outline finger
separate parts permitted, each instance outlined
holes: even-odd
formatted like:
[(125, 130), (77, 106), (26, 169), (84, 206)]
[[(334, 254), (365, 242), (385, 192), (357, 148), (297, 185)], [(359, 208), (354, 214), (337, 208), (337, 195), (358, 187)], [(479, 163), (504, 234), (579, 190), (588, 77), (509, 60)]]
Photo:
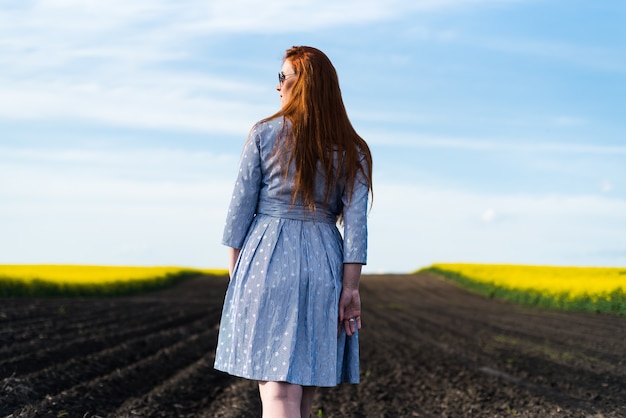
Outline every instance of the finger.
[(361, 318), (362, 317), (358, 316), (357, 315), (356, 320), (357, 329), (360, 330), (362, 325), (361, 324)]
[(347, 336), (351, 336), (352, 335), (352, 331), (351, 326), (349, 319), (345, 319), (343, 322), (345, 331)]
[(345, 325), (346, 333), (348, 336), (352, 336), (356, 331), (357, 325), (356, 320), (352, 317), (350, 318), (345, 320)]
[(340, 304), (339, 308), (338, 323), (338, 336), (340, 335), (342, 326), (344, 326), (344, 309)]

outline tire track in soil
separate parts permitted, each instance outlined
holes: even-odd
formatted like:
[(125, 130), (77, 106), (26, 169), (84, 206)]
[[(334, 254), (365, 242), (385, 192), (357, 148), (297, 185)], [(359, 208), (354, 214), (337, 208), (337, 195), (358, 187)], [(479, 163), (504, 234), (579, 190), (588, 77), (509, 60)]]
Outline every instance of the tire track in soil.
[[(464, 346), (464, 351), (472, 353), (480, 353), (491, 348), (505, 348), (512, 344), (523, 345), (532, 351), (543, 351), (551, 353), (555, 358), (559, 355), (570, 356), (570, 351), (576, 353), (580, 358), (594, 359), (594, 367), (603, 364), (608, 370), (623, 360), (623, 356), (618, 353), (607, 353), (605, 345), (604, 351), (599, 351), (596, 343), (593, 348), (588, 348), (584, 340), (571, 338), (571, 333), (567, 333), (568, 338), (561, 332), (553, 327), (532, 326), (543, 333), (558, 333), (558, 340), (548, 341), (543, 336), (536, 336), (537, 332), (525, 331), (524, 321), (504, 321), (500, 318), (483, 319), (466, 317), (463, 321), (462, 328), (459, 319), (460, 315), (454, 312), (443, 312), (439, 311), (437, 316), (419, 317), (420, 329), (424, 330), (428, 329), (430, 333), (438, 337), (443, 348), (450, 350)], [(397, 318), (403, 322), (410, 322), (412, 319), (407, 312), (400, 312)], [(618, 330), (613, 328), (612, 332), (603, 334), (600, 338), (605, 341)], [(468, 345), (472, 345), (472, 349), (467, 351)], [(483, 336), (477, 335), (481, 333), (485, 334)]]
[(27, 398), (34, 402), (40, 394), (54, 395), (77, 384), (77, 375), (83, 380), (92, 379), (124, 367), (131, 361), (137, 361), (145, 357), (152, 355), (162, 347), (167, 347), (189, 334), (195, 334), (207, 329), (217, 322), (217, 312), (214, 312), (210, 321), (199, 319), (185, 326), (174, 328), (163, 328), (149, 335), (141, 335), (125, 341), (116, 346), (109, 346), (102, 350), (94, 353), (84, 352), (81, 356), (73, 358), (63, 363), (59, 362), (36, 372), (27, 374), (17, 379), (13, 377), (3, 380), (0, 384), (13, 385), (20, 384), (28, 388), (28, 395), (5, 399), (4, 407), (9, 409), (17, 406)]
[[(626, 417), (626, 350), (626, 317), (560, 312), (518, 306), (484, 298), (432, 274), (363, 276), (361, 288), (364, 327), (361, 331), (361, 384), (319, 389), (314, 400), (314, 411), (323, 410), (323, 417), (511, 417)], [(67, 415), (72, 416), (232, 417), (260, 417), (260, 402), (256, 383), (228, 376), (212, 368), (219, 315), (228, 278), (207, 277), (187, 280), (172, 288), (131, 298), (90, 300), (90, 305), (68, 308), (71, 300), (30, 300), (10, 312), (11, 306), (3, 303), (0, 312), (0, 335), (43, 335), (43, 341), (31, 345), (21, 344), (27, 358), (37, 360), (37, 367), (13, 360), (15, 375), (0, 381), (0, 416), (19, 417)], [(73, 350), (71, 357), (58, 348), (37, 359), (36, 354), (44, 347), (46, 338), (54, 341), (54, 333), (62, 329)], [(94, 351), (78, 342), (86, 336), (78, 332), (87, 325), (108, 330), (92, 337), (110, 343)], [(61, 306), (74, 311), (69, 322), (46, 320), (45, 315), (53, 315)], [(23, 311), (27, 317), (12, 322)], [(7, 399), (11, 399), (10, 407), (2, 407)], [(115, 318), (122, 318), (116, 331)]]
[[(189, 336), (170, 345), (159, 349), (155, 354), (141, 358), (124, 366), (90, 380), (82, 382), (53, 396), (48, 395), (45, 399), (22, 410), (15, 416), (39, 416), (49, 411), (76, 411), (82, 416), (104, 416), (113, 411), (130, 397), (141, 395), (148, 391), (164, 379), (175, 373), (197, 359), (211, 349), (210, 341), (214, 340), (217, 330), (213, 328)], [(102, 403), (102, 399), (106, 399), (106, 403)]]
[(225, 375), (225, 386), (221, 392), (216, 396), (208, 406), (198, 411), (195, 417), (216, 418), (261, 418), (261, 403), (258, 391), (258, 383)]
[[(161, 349), (156, 353), (109, 373), (79, 384), (57, 395), (49, 397), (31, 407), (33, 411), (39, 413), (61, 406), (69, 411), (78, 411), (82, 417), (86, 414), (104, 416), (114, 411), (130, 397), (140, 396), (159, 384), (163, 379), (171, 376), (204, 354), (211, 347), (207, 344), (210, 337), (216, 336), (215, 329), (209, 329), (199, 334), (195, 334), (172, 345)], [(84, 401), (86, 397), (88, 401), (94, 401), (98, 406), (93, 406)], [(96, 397), (107, 399), (106, 405), (102, 404)]]
[[(35, 414), (36, 406), (44, 407), (51, 402), (57, 402), (54, 395), (62, 392), (62, 404), (57, 409), (62, 412), (72, 405), (67, 394), (60, 391), (70, 388), (67, 392), (81, 390), (80, 383), (92, 378), (98, 385), (98, 377), (103, 377), (105, 387), (108, 375), (121, 375), (120, 370), (127, 369), (134, 371), (141, 381), (147, 374), (139, 368), (133, 366), (128, 362), (137, 362), (156, 352), (173, 351), (167, 346), (174, 345), (177, 341), (188, 339), (185, 343), (179, 345), (184, 349), (176, 351), (183, 362), (193, 361), (192, 350), (196, 358), (205, 355), (216, 335), (216, 327), (221, 307), (207, 305), (205, 300), (200, 304), (183, 300), (176, 301), (169, 297), (159, 297), (159, 292), (129, 299), (123, 298), (113, 300), (120, 302), (107, 307), (109, 317), (114, 320), (116, 316), (124, 318), (127, 311), (152, 311), (148, 316), (135, 315), (134, 323), (124, 322), (112, 328), (112, 333), (95, 332), (92, 338), (99, 342), (108, 342), (100, 352), (87, 349), (87, 345), (73, 344), (74, 348), (78, 347), (66, 363), (54, 361), (53, 356), (37, 362), (37, 366), (16, 363), (18, 373), (0, 383), (0, 417), (22, 408), (16, 416), (41, 416), (41, 410)], [(153, 369), (158, 370), (159, 376), (166, 376), (167, 368), (181, 362), (167, 361), (162, 366), (163, 358), (157, 355)], [(112, 299), (96, 299), (89, 304), (96, 306), (106, 304)], [(67, 301), (43, 299), (44, 304), (62, 304)], [(48, 336), (53, 335), (56, 328), (50, 327), (43, 332)], [(35, 373), (25, 374), (23, 370), (37, 369)], [(87, 392), (93, 391), (88, 384), (83, 383)], [(78, 404), (88, 404), (89, 400), (81, 399)], [(67, 353), (61, 353), (61, 359), (69, 358)], [(94, 404), (102, 404), (104, 399), (98, 399)], [(31, 351), (30, 360), (37, 360)], [(194, 337), (198, 341), (188, 344)], [(192, 335), (204, 332), (197, 338)], [(207, 284), (212, 285), (212, 280), (206, 280)], [(113, 344), (117, 341), (121, 342), (117, 347)], [(76, 311), (74, 317), (80, 315)]]
[[(621, 416), (625, 410), (621, 401), (626, 393), (623, 367), (618, 374), (610, 374), (614, 365), (606, 364), (604, 369), (589, 373), (577, 358), (555, 360), (551, 352), (526, 353), (524, 345), (514, 344), (499, 352), (492, 348), (497, 337), (501, 335), (500, 318), (514, 319), (518, 317), (517, 313), (527, 308), (470, 295), (451, 284), (432, 276), (422, 275), (410, 277), (400, 277), (394, 280), (409, 280), (415, 284), (420, 282), (426, 290), (433, 285), (446, 291), (446, 300), (441, 299), (441, 292), (435, 291), (431, 295), (409, 291), (412, 285), (399, 286), (383, 276), (377, 285), (405, 288), (405, 292), (393, 294), (394, 305), (378, 304), (365, 319), (369, 325), (362, 338), (364, 347), (382, 345), (389, 349), (388, 356), (407, 359), (413, 356), (416, 363), (428, 364), (429, 359), (419, 359), (435, 346), (442, 351), (439, 355), (447, 370), (437, 372), (440, 378), (460, 366), (461, 372), (472, 381), (477, 380), (479, 388), (490, 390), (490, 398), (508, 396), (498, 387), (486, 381), (485, 370), (498, 371), (495, 376), (512, 386), (521, 389), (522, 393), (508, 403), (505, 410), (533, 411), (528, 402), (518, 400), (530, 397), (529, 401), (552, 402), (551, 411), (568, 408), (579, 416), (595, 413), (594, 402), (588, 401), (604, 399), (611, 416)], [(566, 320), (571, 317), (578, 328), (579, 339), (586, 340), (588, 329), (582, 329), (576, 318), (579, 314), (571, 315), (537, 310), (542, 318), (559, 317), (555, 328), (536, 331), (533, 323), (518, 320), (518, 337), (521, 342), (534, 332), (535, 340), (547, 342), (551, 347), (559, 344), (559, 336), (553, 332), (568, 324)], [(625, 337), (624, 318), (598, 315), (587, 324), (592, 330), (594, 325), (607, 322), (615, 325), (616, 333), (603, 335), (603, 341), (616, 343)], [(471, 397), (462, 396), (463, 388), (457, 388), (452, 416), (467, 416), (472, 410)], [(367, 301), (369, 282), (363, 281), (362, 300)], [(403, 313), (392, 313), (381, 311), (385, 306)], [(384, 340), (400, 342), (399, 347), (392, 347)], [(464, 306), (459, 316), (454, 314), (456, 306)], [(455, 319), (448, 324), (440, 319), (451, 316)], [(419, 369), (405, 374), (419, 376)], [(541, 408), (531, 416), (542, 416)], [(382, 353), (364, 357), (381, 358)], [(454, 382), (454, 373), (445, 380)], [(411, 308), (410, 304), (421, 305), (419, 309)], [(411, 369), (414, 364), (405, 364), (406, 369)], [(572, 347), (572, 352), (577, 354), (578, 347)], [(509, 362), (512, 357), (515, 361), (513, 368)], [(367, 332), (373, 328), (383, 332)], [(621, 358), (623, 362), (624, 349), (622, 345)], [(601, 388), (616, 388), (612, 392)], [(598, 402), (598, 410), (605, 407)], [(367, 341), (370, 336), (377, 341)], [(609, 351), (608, 355), (620, 355)], [(535, 377), (533, 382), (526, 380)]]
[[(124, 417), (128, 416), (149, 417), (169, 417), (196, 416), (196, 411), (200, 410), (212, 402), (223, 389), (227, 376), (214, 373), (213, 369), (214, 355), (208, 354), (183, 369), (161, 384), (153, 388), (147, 393), (142, 396), (128, 399), (109, 416)], [(182, 403), (170, 401), (176, 399), (185, 399)]]
[[(0, 361), (0, 378), (19, 370), (23, 373), (39, 370), (41, 366), (47, 364), (52, 358), (56, 362), (62, 362), (72, 358), (77, 355), (93, 352), (108, 348), (113, 344), (120, 343), (133, 336), (144, 336), (163, 329), (177, 327), (201, 317), (200, 312), (190, 316), (184, 315), (178, 315), (159, 320), (152, 320), (148, 317), (144, 317), (141, 322), (134, 324), (123, 323), (123, 328), (119, 324), (112, 328), (106, 327), (102, 330), (96, 328), (97, 332), (86, 333), (71, 340), (45, 346), (33, 352), (23, 352), (16, 356)], [(46, 338), (42, 341), (47, 344), (50, 340)]]
[[(430, 325), (439, 329), (444, 328), (446, 333), (440, 335), (455, 337), (466, 344), (472, 340), (481, 341), (481, 338), (475, 338), (477, 333), (482, 332), (504, 338), (495, 338), (490, 345), (499, 344), (497, 340), (513, 339), (527, 346), (543, 347), (548, 343), (551, 351), (568, 354), (569, 349), (581, 356), (603, 362), (608, 366), (614, 366), (624, 362), (623, 342), (614, 336), (624, 335), (623, 320), (617, 317), (602, 317), (602, 321), (589, 321), (594, 315), (574, 313), (567, 313), (567, 318), (572, 327), (562, 327), (563, 319), (560, 312), (532, 309), (543, 315), (524, 311), (524, 307), (509, 304), (505, 302), (491, 301), (494, 305), (501, 303), (506, 308), (514, 308), (519, 315), (503, 315), (498, 311), (493, 314), (480, 307), (485, 304), (483, 297), (478, 297), (473, 305), (455, 306), (440, 299), (433, 306), (447, 306), (445, 310), (438, 309), (437, 315), (421, 316), (422, 325)], [(580, 339), (580, 330), (584, 325), (586, 338)], [(410, 312), (405, 311), (398, 314), (405, 317), (414, 315)], [(435, 297), (428, 297), (427, 301), (436, 301)], [(545, 337), (546, 333), (552, 336), (548, 341)], [(531, 317), (537, 321), (530, 322)], [(607, 347), (608, 343), (614, 347)], [(532, 322), (532, 327), (527, 326)]]
[[(145, 322), (146, 318), (153, 318), (159, 307), (154, 306), (139, 312), (121, 312), (111, 317), (111, 307), (95, 312), (90, 309), (90, 304), (76, 309), (68, 308), (67, 312), (65, 305), (60, 313), (58, 309), (48, 317), (26, 322), (27, 326), (21, 326), (20, 321), (9, 320), (11, 327), (7, 326), (1, 333), (0, 342), (4, 343), (10, 341), (14, 344), (5, 346), (0, 349), (0, 355), (10, 355), (12, 351), (18, 352), (22, 350), (21, 343), (26, 347), (36, 342), (40, 336), (39, 330), (43, 328), (48, 329), (54, 327), (55, 331), (53, 335), (48, 335), (47, 341), (61, 341), (66, 339), (68, 335), (73, 336), (92, 329), (115, 328), (120, 326), (120, 322), (127, 323), (134, 321), (138, 323)], [(20, 334), (13, 332), (12, 328), (21, 329)], [(118, 310), (114, 305), (113, 310)]]

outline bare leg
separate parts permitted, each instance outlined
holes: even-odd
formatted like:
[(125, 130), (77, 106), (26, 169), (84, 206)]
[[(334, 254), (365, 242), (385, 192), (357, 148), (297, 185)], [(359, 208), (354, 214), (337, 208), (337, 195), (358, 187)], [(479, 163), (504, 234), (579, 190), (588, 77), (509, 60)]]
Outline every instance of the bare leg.
[(303, 386), (302, 389), (301, 412), (301, 418), (310, 418), (312, 405), (314, 396), (315, 395), (316, 387), (312, 386)]
[(259, 382), (259, 388), (262, 404), (263, 414), (263, 418), (301, 418), (301, 405), (303, 398), (303, 390), (302, 386), (283, 382)]

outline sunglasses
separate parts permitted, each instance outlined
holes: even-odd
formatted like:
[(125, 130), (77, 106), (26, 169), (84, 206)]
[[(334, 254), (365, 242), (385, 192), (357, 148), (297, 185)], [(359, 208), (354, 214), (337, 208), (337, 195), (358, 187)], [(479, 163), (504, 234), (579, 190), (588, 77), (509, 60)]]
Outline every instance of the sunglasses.
[(278, 79), (280, 86), (282, 86), (286, 78), (297, 75), (296, 73), (289, 74), (285, 75), (282, 71), (278, 73)]

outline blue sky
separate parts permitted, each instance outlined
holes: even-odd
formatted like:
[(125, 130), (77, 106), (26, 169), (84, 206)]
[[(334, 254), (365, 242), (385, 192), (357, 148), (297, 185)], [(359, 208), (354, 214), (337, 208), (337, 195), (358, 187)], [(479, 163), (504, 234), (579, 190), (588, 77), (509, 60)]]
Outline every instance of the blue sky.
[(0, 1), (0, 263), (75, 263), (226, 267), (226, 252), (219, 242), (242, 145), (252, 124), (279, 108), (276, 80), (284, 50), (293, 45), (311, 45), (324, 50), (336, 66), (349, 115), (356, 129), (371, 144), (374, 160), (375, 199), (370, 216), (370, 254), (366, 272), (406, 272), (437, 262), (471, 262), (614, 266), (626, 266), (626, 28), (626, 2), (507, 0), (273, 1), (266, 4), (250, 0), (186, 1), (146, 0), (132, 1), (37, 0), (20, 2)]

